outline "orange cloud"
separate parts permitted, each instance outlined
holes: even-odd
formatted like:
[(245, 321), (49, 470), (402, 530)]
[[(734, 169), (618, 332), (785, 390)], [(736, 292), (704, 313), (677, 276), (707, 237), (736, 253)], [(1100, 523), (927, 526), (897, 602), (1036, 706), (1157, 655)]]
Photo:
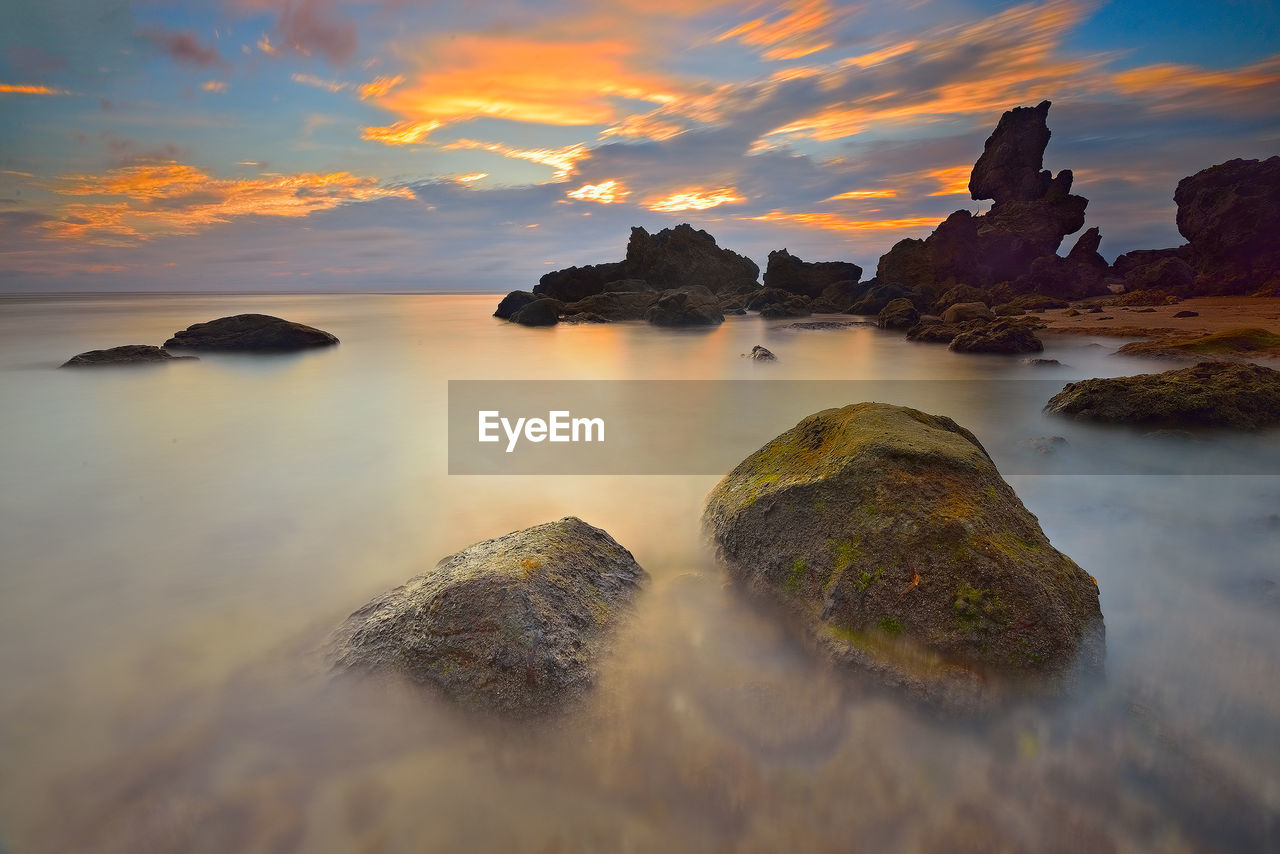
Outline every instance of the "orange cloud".
[(386, 127), (367, 127), (363, 129), (362, 134), (363, 139), (391, 145), (398, 145), (415, 144), (423, 142), (431, 132), (442, 126), (440, 122), (432, 120), (424, 121), (402, 121)]
[(395, 76), (381, 76), (368, 83), (362, 85), (359, 89), (361, 99), (366, 100), (383, 96), (396, 86), (403, 82), (404, 77), (397, 75)]
[(972, 170), (972, 166), (966, 165), (930, 170), (924, 173), (924, 177), (934, 180), (939, 184), (939, 189), (929, 194), (931, 196), (958, 195), (969, 195), (968, 185)]
[(568, 197), (579, 200), (592, 201), (604, 204), (609, 204), (623, 200), (631, 193), (622, 182), (615, 180), (610, 180), (595, 184), (588, 184), (567, 193)]
[(742, 218), (751, 221), (793, 223), (814, 226), (824, 229), (838, 231), (891, 230), (936, 227), (939, 221), (937, 216), (877, 220), (853, 219), (829, 213), (793, 213), (775, 210), (760, 216)]
[[(511, 36), (467, 35), (434, 41), (417, 53), (427, 65), (407, 83), (369, 93), (372, 101), (403, 118), (399, 124), (423, 125), (435, 121), (439, 126), (484, 117), (567, 126), (608, 124), (620, 119), (619, 99), (668, 103), (676, 98), (674, 83), (657, 74), (633, 69), (639, 47), (621, 39), (569, 40), (541, 40)], [(386, 141), (379, 133), (365, 138)]]
[(577, 162), (588, 155), (587, 145), (578, 144), (559, 149), (517, 149), (501, 143), (494, 143), (465, 139), (461, 139), (443, 146), (442, 150), (483, 150), (497, 153), (508, 158), (526, 160), (555, 168), (554, 180), (562, 180), (568, 176)]
[(823, 201), (855, 200), (873, 198), (893, 198), (897, 196), (897, 191), (890, 189), (875, 190), (850, 191), (832, 196)]
[(856, 8), (834, 10), (828, 0), (791, 0), (782, 4), (780, 12), (746, 22), (718, 36), (717, 41), (735, 39), (746, 45), (763, 49), (762, 56), (769, 60), (782, 60), (797, 59), (830, 47), (833, 43), (824, 35), (842, 19), (856, 12)]
[(269, 175), (247, 179), (217, 179), (190, 165), (171, 162), (118, 168), (101, 175), (69, 175), (48, 189), (65, 197), (98, 197), (97, 201), (67, 202), (59, 210), (60, 218), (45, 224), (51, 236), (110, 245), (130, 244), (161, 234), (192, 233), (210, 225), (249, 215), (301, 217), (347, 203), (390, 197), (414, 198), (407, 188), (386, 188), (373, 179), (342, 172), (326, 174)]
[(226, 93), (228, 85), (225, 81), (217, 80), (207, 80), (201, 84), (201, 88), (206, 92), (219, 93)]
[(668, 213), (689, 210), (705, 210), (724, 204), (744, 203), (745, 198), (738, 196), (735, 188), (724, 188), (708, 191), (697, 188), (691, 188), (660, 198), (646, 201), (646, 207), (656, 212)]
[(0, 95), (20, 94), (24, 95), (57, 96), (71, 94), (66, 90), (39, 84), (16, 84), (0, 83)]

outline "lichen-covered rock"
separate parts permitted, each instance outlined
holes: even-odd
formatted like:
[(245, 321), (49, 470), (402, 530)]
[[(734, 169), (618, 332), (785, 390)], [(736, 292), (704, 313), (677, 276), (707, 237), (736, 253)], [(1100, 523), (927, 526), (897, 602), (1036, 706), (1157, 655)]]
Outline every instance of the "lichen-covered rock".
[(957, 352), (978, 353), (1024, 353), (1039, 352), (1043, 350), (1043, 344), (1027, 324), (1003, 319), (966, 330), (953, 338), (949, 345), (950, 349)]
[(1203, 362), (1194, 366), (1160, 373), (1114, 378), (1096, 378), (1068, 384), (1047, 403), (1046, 411), (1085, 420), (1163, 426), (1221, 426), (1242, 429), (1256, 429), (1280, 424), (1280, 371), (1257, 365), (1225, 362)]
[(280, 352), (330, 346), (340, 343), (336, 336), (313, 327), (272, 316), (259, 314), (242, 314), (195, 324), (177, 333), (162, 345), (166, 349), (188, 349), (210, 351), (255, 352)]
[(977, 439), (950, 419), (888, 404), (862, 403), (813, 414), (745, 459), (710, 493), (703, 521), (730, 573), (747, 588), (792, 608), (824, 651), (841, 663), (868, 670), (915, 696), (955, 708), (980, 707), (1003, 698), (1014, 688), (1055, 691), (1080, 670), (1101, 668), (1103, 628), (1096, 583), (1050, 544), (1035, 520), (1006, 483)]
[(557, 324), (565, 306), (560, 300), (548, 298), (540, 298), (527, 304), (512, 315), (511, 322), (526, 326), (552, 326)]
[(82, 367), (148, 364), (178, 360), (196, 360), (195, 356), (175, 356), (161, 348), (150, 345), (123, 345), (112, 348), (87, 351), (76, 355), (59, 367)]
[(806, 262), (791, 254), (785, 248), (770, 252), (763, 280), (764, 287), (780, 289), (812, 298), (821, 297), (830, 286), (846, 283), (855, 284), (861, 279), (862, 268), (850, 262), (833, 261), (829, 262)]
[(337, 669), (399, 672), (421, 683), (433, 685), (464, 707), (524, 716), (549, 711), (580, 694), (596, 680), (600, 657), (647, 574), (624, 548), (605, 532), (571, 516), (479, 543), (442, 559), (434, 568), (371, 601), (348, 618), (333, 637), (329, 658)]
[(703, 287), (694, 287), (678, 290), (666, 290), (645, 314), (644, 319), (657, 326), (711, 326), (723, 323), (724, 315), (715, 295)]
[(919, 323), (920, 315), (914, 304), (909, 299), (903, 298), (891, 300), (877, 315), (877, 325), (882, 329), (909, 329)]
[(509, 293), (501, 300), (495, 311), (493, 316), (500, 319), (510, 320), (514, 314), (525, 306), (539, 298), (538, 296), (528, 291), (517, 290)]

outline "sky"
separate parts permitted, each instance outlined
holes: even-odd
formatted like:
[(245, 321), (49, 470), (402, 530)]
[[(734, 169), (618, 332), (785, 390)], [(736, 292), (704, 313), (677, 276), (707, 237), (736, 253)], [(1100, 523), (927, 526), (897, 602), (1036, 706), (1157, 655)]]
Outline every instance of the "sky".
[(873, 276), (877, 258), (903, 237), (923, 237), (954, 209), (985, 210), (967, 192), (968, 173), (1004, 109), (1052, 100), (1046, 168), (1074, 170), (1076, 191), (1090, 199), (1086, 224), (1101, 228), (1103, 254), (1179, 245), (1172, 194), (1179, 179), (1218, 162), (1280, 154), (1280, 5), (1270, 0), (1030, 0), (902, 0), (886, 3), (815, 0), (189, 0), (0, 0), (0, 291), (504, 291), (529, 288), (549, 269), (622, 259), (631, 225), (656, 230), (687, 221), (764, 266), (769, 251), (785, 247), (806, 260), (852, 260)]

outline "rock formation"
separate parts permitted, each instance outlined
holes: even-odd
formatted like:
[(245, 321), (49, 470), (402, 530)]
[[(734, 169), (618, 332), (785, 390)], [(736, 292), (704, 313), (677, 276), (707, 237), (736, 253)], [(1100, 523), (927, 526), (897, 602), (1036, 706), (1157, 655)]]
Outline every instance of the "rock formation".
[(1256, 365), (1225, 362), (1203, 362), (1194, 366), (1160, 373), (1126, 377), (1091, 379), (1068, 384), (1047, 403), (1046, 411), (1086, 420), (1171, 427), (1184, 426), (1223, 426), (1244, 429), (1255, 429), (1280, 424), (1280, 371)]
[(148, 364), (178, 360), (196, 360), (195, 356), (176, 356), (159, 347), (148, 345), (123, 345), (112, 348), (87, 351), (76, 355), (60, 366), (64, 368), (73, 367), (82, 367)]
[(848, 262), (833, 261), (829, 262), (806, 262), (784, 249), (772, 251), (769, 255), (763, 281), (765, 288), (775, 288), (815, 299), (822, 296), (828, 288), (846, 283), (856, 285), (861, 278), (862, 270), (858, 265)]
[(1065, 678), (1101, 667), (1104, 641), (1097, 585), (1086, 572), (1054, 548), (973, 435), (947, 418), (887, 404), (863, 403), (813, 414), (745, 459), (710, 493), (703, 521), (731, 575), (746, 587), (794, 611), (812, 639), (837, 662), (869, 671), (913, 695), (953, 708), (987, 707), (1017, 689), (1057, 691)]
[(1260, 293), (1280, 295), (1280, 155), (1262, 161), (1236, 159), (1206, 169), (1180, 181), (1173, 196), (1177, 206), (1177, 225), (1180, 232), (1189, 242), (1188, 260), (1197, 273), (1194, 291), (1198, 295)]
[(552, 710), (594, 684), (600, 657), (646, 575), (630, 553), (605, 532), (572, 516), (478, 543), (442, 559), (433, 569), (378, 597), (351, 615), (335, 634), (329, 656), (338, 669), (399, 672), (420, 683), (431, 684), (464, 707), (526, 716)]
[(331, 346), (339, 343), (338, 339), (330, 333), (305, 325), (262, 314), (242, 314), (196, 324), (178, 332), (162, 345), (167, 349), (186, 349), (210, 351), (249, 352), (279, 352)]

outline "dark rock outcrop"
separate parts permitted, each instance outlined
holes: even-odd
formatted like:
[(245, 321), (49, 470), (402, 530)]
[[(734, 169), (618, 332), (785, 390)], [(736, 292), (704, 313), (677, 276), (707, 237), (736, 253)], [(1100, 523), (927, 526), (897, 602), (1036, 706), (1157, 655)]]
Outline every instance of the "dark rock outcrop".
[(1262, 161), (1237, 159), (1213, 166), (1180, 181), (1174, 194), (1179, 232), (1189, 241), (1189, 260), (1198, 275), (1193, 292), (1203, 294), (1280, 293), (1280, 155)]
[(751, 292), (744, 307), (750, 311), (760, 311), (772, 305), (785, 303), (796, 296), (792, 293), (778, 288), (768, 287)]
[(996, 316), (987, 305), (981, 302), (969, 302), (967, 303), (958, 303), (951, 306), (942, 314), (941, 321), (945, 324), (957, 324), (972, 320), (991, 321), (995, 320)]
[(1080, 299), (1107, 294), (1110, 267), (1097, 250), (1100, 244), (1100, 231), (1094, 226), (1083, 233), (1065, 258), (1051, 253), (1037, 258), (1032, 262), (1028, 271), (1014, 284), (1015, 290), (1051, 296), (1062, 299)]
[(1058, 692), (1080, 673), (1100, 670), (1105, 641), (1096, 582), (1082, 569), (1053, 547), (972, 434), (949, 419), (898, 406), (863, 403), (813, 414), (745, 459), (712, 492), (702, 519), (731, 575), (746, 588), (781, 605), (796, 616), (810, 638), (838, 664), (866, 670), (913, 696), (953, 709), (988, 708), (1018, 691)]
[(848, 282), (856, 285), (862, 274), (861, 266), (848, 262), (805, 262), (789, 253), (785, 248), (770, 252), (762, 283), (767, 288), (777, 288), (812, 298), (821, 297), (830, 286)]
[(312, 327), (263, 314), (242, 314), (195, 324), (177, 333), (162, 345), (167, 349), (187, 349), (209, 351), (248, 352), (280, 352), (330, 346), (340, 343), (335, 335)]
[(877, 326), (882, 329), (909, 329), (919, 322), (920, 314), (912, 302), (904, 298), (899, 298), (888, 303), (879, 313), (877, 317)]
[(534, 287), (533, 293), (540, 297), (557, 299), (566, 303), (575, 301), (604, 291), (606, 284), (625, 278), (621, 262), (594, 265), (576, 266), (549, 272), (542, 276), (538, 285)]
[(1230, 362), (1203, 362), (1192, 367), (1129, 377), (1091, 379), (1068, 384), (1047, 403), (1046, 411), (1086, 420), (1159, 426), (1222, 426), (1241, 429), (1255, 429), (1280, 424), (1280, 371), (1256, 365)]
[(810, 300), (802, 296), (793, 295), (784, 301), (771, 303), (760, 310), (761, 318), (770, 319), (805, 317), (811, 315)]
[(112, 366), (125, 365), (148, 364), (178, 360), (196, 360), (195, 356), (176, 356), (159, 347), (148, 345), (123, 345), (111, 348), (87, 351), (76, 355), (60, 366), (64, 368), (72, 367)]
[(1043, 344), (1032, 329), (1025, 323), (1007, 320), (998, 320), (960, 333), (949, 344), (950, 349), (957, 352), (978, 353), (1021, 353), (1042, 352)]
[(636, 320), (643, 319), (646, 312), (658, 301), (660, 294), (651, 290), (640, 290), (636, 291), (610, 291), (593, 295), (566, 305), (564, 310), (568, 313), (576, 313), (581, 312), (597, 314), (611, 321)]
[(1191, 293), (1195, 290), (1196, 274), (1191, 265), (1179, 257), (1166, 256), (1155, 258), (1149, 263), (1130, 267), (1124, 278), (1125, 289), (1128, 293), (1157, 291), (1174, 295)]
[(907, 299), (914, 304), (916, 299), (920, 298), (918, 293), (896, 285), (882, 285), (878, 284), (873, 286), (864, 293), (862, 297), (849, 307), (848, 313), (860, 315), (877, 315), (890, 303), (897, 299)]
[(565, 309), (565, 305), (560, 300), (548, 298), (541, 298), (529, 303), (516, 312), (511, 318), (512, 322), (527, 326), (552, 326), (557, 324), (561, 315)]
[(718, 325), (724, 321), (724, 315), (714, 294), (705, 287), (692, 287), (679, 290), (666, 290), (645, 314), (643, 318), (652, 324), (660, 326), (709, 326)]
[(373, 600), (348, 618), (334, 636), (330, 657), (336, 669), (399, 672), (420, 683), (429, 684), (466, 708), (524, 716), (550, 711), (578, 695), (595, 682), (600, 656), (647, 575), (630, 553), (605, 532), (572, 516), (479, 543), (442, 559), (434, 568)]
[(754, 262), (730, 250), (719, 247), (714, 237), (705, 231), (695, 229), (687, 223), (651, 235), (643, 228), (633, 226), (623, 266), (626, 276), (643, 279), (658, 289), (670, 289), (701, 285), (713, 293), (750, 291), (759, 287), (759, 268)]
[[(1064, 236), (1082, 228), (1087, 199), (1070, 193), (1073, 173), (1064, 169), (1055, 177), (1042, 168), (1044, 150), (1050, 136), (1046, 123), (1048, 100), (1033, 108), (1020, 107), (1004, 113), (971, 174), (970, 188), (973, 199), (993, 199), (995, 203), (989, 213), (976, 217), (968, 211), (955, 211), (927, 239), (904, 239), (879, 260), (876, 276), (885, 283), (940, 289), (960, 284), (987, 289), (1000, 282), (1015, 282), (1030, 273), (1035, 260), (1055, 255)], [(1049, 268), (1058, 266), (1051, 261), (1042, 265), (1041, 273), (1066, 278), (1067, 272)], [(1082, 257), (1070, 269), (1085, 265)]]

